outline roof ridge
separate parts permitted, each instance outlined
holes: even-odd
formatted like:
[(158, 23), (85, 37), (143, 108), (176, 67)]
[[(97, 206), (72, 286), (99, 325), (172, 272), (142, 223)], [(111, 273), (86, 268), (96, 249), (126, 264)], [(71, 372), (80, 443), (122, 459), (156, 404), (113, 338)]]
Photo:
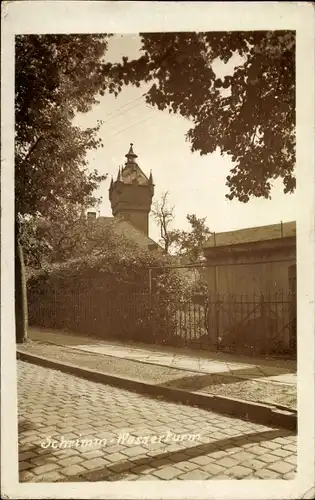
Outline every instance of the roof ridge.
[(231, 230), (215, 232), (215, 234), (223, 234), (241, 231), (245, 231), (257, 229), (268, 228), (279, 226), (284, 225), (292, 224), (296, 224), (296, 221), (289, 221), (285, 222), (279, 221), (281, 222), (270, 224), (269, 224), (258, 226), (243, 227), (238, 229), (231, 229)]
[(204, 247), (229, 246), (244, 243), (250, 243), (273, 240), (291, 237), (296, 233), (296, 221), (280, 222), (278, 223), (270, 224), (262, 226), (247, 227), (239, 229), (213, 233), (209, 238), (204, 245)]

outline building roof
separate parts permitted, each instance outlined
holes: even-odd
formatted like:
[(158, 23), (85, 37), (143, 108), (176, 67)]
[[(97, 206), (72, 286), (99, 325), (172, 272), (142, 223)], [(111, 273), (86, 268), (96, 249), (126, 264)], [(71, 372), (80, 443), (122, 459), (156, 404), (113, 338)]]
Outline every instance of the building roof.
[(247, 228), (231, 231), (218, 233), (214, 233), (205, 244), (204, 248), (220, 247), (248, 243), (292, 237), (296, 236), (296, 222), (294, 221), (275, 224), (257, 227)]
[(102, 223), (113, 223), (113, 228), (116, 234), (123, 236), (135, 242), (139, 247), (148, 249), (161, 248), (157, 243), (135, 227), (129, 222), (119, 218), (115, 217), (110, 217), (100, 216), (96, 220)]

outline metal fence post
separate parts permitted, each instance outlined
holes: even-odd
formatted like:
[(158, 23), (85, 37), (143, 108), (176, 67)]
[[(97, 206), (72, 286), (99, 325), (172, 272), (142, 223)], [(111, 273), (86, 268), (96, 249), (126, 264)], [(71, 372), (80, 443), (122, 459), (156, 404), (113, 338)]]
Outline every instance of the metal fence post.
[(214, 267), (214, 287), (215, 309), (215, 318), (216, 350), (219, 351), (220, 349), (220, 301), (218, 291), (218, 270), (216, 264)]
[(266, 331), (266, 324), (265, 303), (264, 296), (263, 292), (261, 292), (260, 299), (260, 309), (261, 315), (260, 313), (261, 319), (262, 331), (263, 337), (262, 342), (263, 340), (263, 348), (269, 350), (269, 330)]
[(216, 341), (216, 348), (218, 352), (220, 349), (220, 301), (218, 297), (219, 296), (216, 296), (215, 303), (215, 321)]
[(152, 326), (153, 322), (152, 321), (152, 270), (153, 269), (149, 268), (149, 321), (150, 335), (153, 335), (154, 338), (154, 334)]

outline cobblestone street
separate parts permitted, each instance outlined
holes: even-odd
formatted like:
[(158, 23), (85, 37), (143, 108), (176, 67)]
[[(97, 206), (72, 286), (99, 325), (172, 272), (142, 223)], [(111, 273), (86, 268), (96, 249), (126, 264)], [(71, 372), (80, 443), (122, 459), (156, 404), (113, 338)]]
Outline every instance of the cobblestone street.
[(150, 398), (116, 388), (88, 381), (56, 371), (18, 361), (19, 424), (19, 459), (20, 481), (37, 482), (122, 480), (225, 479), (293, 479), (296, 468), (296, 436), (290, 431), (276, 429), (235, 419), (197, 408)]

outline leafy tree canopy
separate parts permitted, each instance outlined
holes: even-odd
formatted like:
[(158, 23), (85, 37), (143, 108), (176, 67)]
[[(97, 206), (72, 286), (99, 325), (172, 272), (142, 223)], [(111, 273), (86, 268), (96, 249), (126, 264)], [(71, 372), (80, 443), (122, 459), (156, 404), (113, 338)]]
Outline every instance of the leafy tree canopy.
[[(231, 157), (234, 165), (227, 179), (228, 199), (236, 198), (245, 203), (252, 196), (269, 198), (273, 179), (283, 179), (285, 192), (293, 192), (295, 185), (294, 171), (295, 161), (295, 33), (290, 31), (160, 33), (140, 33), (143, 54), (137, 61), (129, 61), (126, 57), (115, 69), (120, 86), (129, 82), (138, 86), (142, 82), (153, 82), (146, 96), (147, 103), (160, 109), (180, 114), (191, 121), (193, 125), (186, 136), (191, 143), (192, 151), (199, 151), (202, 156), (213, 152), (217, 149)], [(236, 54), (239, 60), (222, 80), (216, 76), (213, 63), (220, 60), (233, 66)]]
[(109, 92), (116, 92), (116, 86), (110, 75), (111, 65), (104, 60), (109, 35), (25, 35), (16, 37), (15, 84), (15, 119), (16, 123), (15, 144), (15, 171), (16, 207), (17, 213), (34, 215), (38, 212), (42, 215), (46, 215), (60, 204), (82, 204), (91, 205), (96, 201), (92, 192), (105, 177), (100, 175), (96, 171), (88, 173), (85, 153), (100, 146), (101, 142), (97, 135), (100, 123), (93, 128), (83, 130), (73, 125), (73, 118), (77, 112), (88, 112), (97, 101), (96, 97), (101, 87)]
[(34, 269), (47, 268), (52, 265), (86, 257), (91, 258), (101, 257), (110, 250), (136, 252), (137, 244), (114, 231), (114, 221), (107, 221), (87, 218), (81, 206), (68, 203), (57, 207), (50, 211), (49, 217), (37, 216), (24, 217), (21, 222), (21, 236), (25, 257), (25, 262), (27, 266)]

